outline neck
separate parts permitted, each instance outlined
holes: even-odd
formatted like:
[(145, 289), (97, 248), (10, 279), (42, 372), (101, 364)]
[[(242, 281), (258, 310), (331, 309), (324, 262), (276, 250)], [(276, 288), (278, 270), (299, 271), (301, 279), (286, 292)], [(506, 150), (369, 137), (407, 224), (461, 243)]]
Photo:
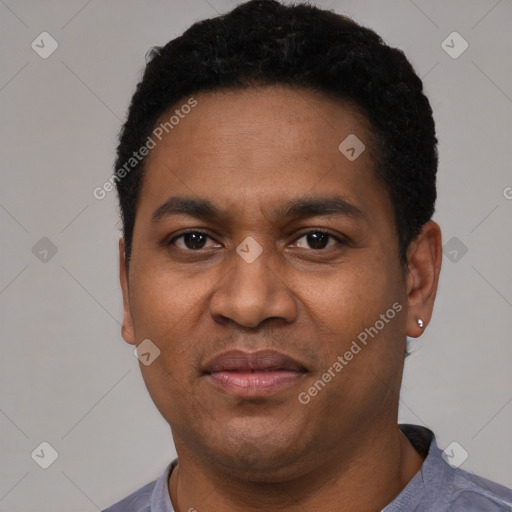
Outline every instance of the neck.
[(399, 494), (421, 467), (423, 460), (396, 424), (389, 431), (376, 436), (373, 431), (358, 439), (358, 444), (351, 443), (327, 458), (312, 460), (305, 464), (303, 460), (299, 464), (307, 469), (300, 471), (290, 468), (289, 475), (296, 475), (269, 483), (234, 475), (224, 468), (211, 464), (209, 460), (199, 460), (176, 442), (179, 463), (172, 473), (169, 482), (169, 493), (176, 512), (215, 512), (219, 510), (229, 510), (233, 512), (258, 512), (278, 509), (283, 512), (302, 512), (306, 510), (326, 510), (340, 512), (381, 510)]

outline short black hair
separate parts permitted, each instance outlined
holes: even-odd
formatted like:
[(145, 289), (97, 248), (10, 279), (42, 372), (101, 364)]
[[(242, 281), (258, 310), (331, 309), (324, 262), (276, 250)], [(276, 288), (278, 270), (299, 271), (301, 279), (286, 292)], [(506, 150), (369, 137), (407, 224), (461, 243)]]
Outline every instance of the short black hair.
[[(378, 34), (345, 16), (307, 4), (284, 5), (274, 0), (249, 0), (223, 15), (195, 23), (180, 36), (161, 47), (154, 47), (148, 52), (145, 70), (130, 103), (127, 119), (120, 132), (114, 173), (119, 199), (128, 264), (130, 259), (137, 205), (143, 180), (146, 157), (133, 160), (134, 153), (145, 145), (159, 118), (179, 102), (196, 93), (226, 89), (241, 89), (262, 85), (284, 85), (309, 89), (337, 98), (355, 106), (369, 121), (374, 141), (372, 152), (377, 173), (384, 183), (393, 205), (401, 261), (405, 264), (407, 247), (433, 215), (436, 197), (437, 141), (431, 106), (423, 91), (423, 84), (402, 51), (386, 45)], [(132, 158), (133, 169), (127, 169), (126, 164)]]

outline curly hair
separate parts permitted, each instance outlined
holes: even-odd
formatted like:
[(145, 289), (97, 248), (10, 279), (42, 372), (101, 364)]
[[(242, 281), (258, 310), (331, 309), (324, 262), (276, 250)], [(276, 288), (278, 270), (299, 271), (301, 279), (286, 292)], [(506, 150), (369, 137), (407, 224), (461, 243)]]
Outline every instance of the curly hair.
[[(433, 215), (436, 196), (436, 176), (438, 159), (437, 142), (431, 106), (423, 91), (423, 83), (401, 50), (386, 45), (378, 34), (345, 16), (307, 4), (284, 5), (274, 0), (249, 0), (226, 14), (195, 23), (179, 37), (172, 40), (162, 47), (154, 47), (148, 52), (145, 70), (132, 98), (126, 121), (119, 135), (115, 168), (120, 169), (145, 142), (154, 129), (158, 119), (181, 100), (197, 93), (225, 89), (241, 89), (259, 85), (285, 85), (313, 90), (354, 105), (369, 120), (374, 142), (372, 150), (376, 171), (384, 183), (393, 205), (400, 260), (405, 264), (407, 247)], [(122, 179), (116, 179), (128, 262), (130, 258), (136, 213), (144, 172), (145, 157)]]

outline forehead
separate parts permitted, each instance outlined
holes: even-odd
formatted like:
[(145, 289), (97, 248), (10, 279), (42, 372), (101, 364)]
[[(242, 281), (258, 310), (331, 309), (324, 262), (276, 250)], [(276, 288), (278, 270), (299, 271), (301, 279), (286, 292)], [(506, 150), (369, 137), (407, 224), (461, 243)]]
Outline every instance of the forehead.
[(336, 193), (353, 203), (380, 195), (383, 201), (388, 196), (375, 176), (370, 127), (366, 118), (348, 105), (312, 91), (281, 86), (201, 93), (194, 96), (196, 104), (192, 109), (181, 109), (190, 99), (186, 97), (160, 118), (155, 127), (162, 126), (174, 115), (173, 124), (169, 125), (147, 157), (146, 168), (139, 209), (147, 216), (170, 196), (181, 194), (213, 199), (220, 204), (236, 207), (243, 203), (244, 209), (261, 208), (268, 204), (299, 196), (324, 196)]

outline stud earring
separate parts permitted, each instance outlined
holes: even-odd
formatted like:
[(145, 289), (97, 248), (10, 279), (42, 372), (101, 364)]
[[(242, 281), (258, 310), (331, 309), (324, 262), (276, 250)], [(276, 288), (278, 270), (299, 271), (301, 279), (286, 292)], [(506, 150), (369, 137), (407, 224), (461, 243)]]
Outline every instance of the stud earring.
[(424, 323), (422, 319), (421, 318), (417, 318), (416, 320), (417, 324), (420, 328), (423, 328), (424, 327)]

